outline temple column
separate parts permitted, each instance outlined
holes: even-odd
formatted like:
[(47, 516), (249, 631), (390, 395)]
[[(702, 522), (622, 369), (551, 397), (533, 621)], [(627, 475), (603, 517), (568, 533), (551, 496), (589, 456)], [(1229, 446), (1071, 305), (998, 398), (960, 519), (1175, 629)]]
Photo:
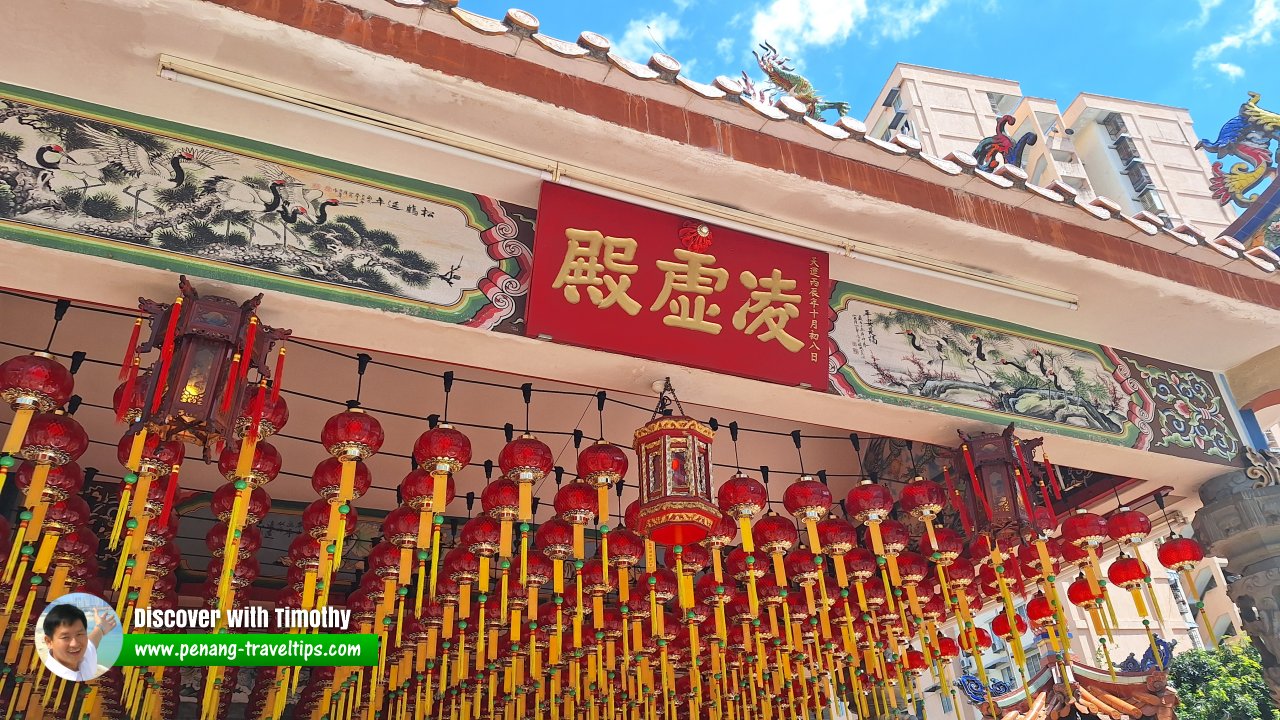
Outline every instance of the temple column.
[(1208, 480), (1198, 491), (1204, 507), (1197, 512), (1192, 523), (1196, 537), (1210, 554), (1225, 558), (1230, 571), (1241, 578), (1228, 586), (1227, 593), (1240, 610), (1244, 628), (1261, 654), (1265, 677), (1275, 698), (1280, 702), (1280, 457), (1247, 449), (1246, 469), (1234, 471)]

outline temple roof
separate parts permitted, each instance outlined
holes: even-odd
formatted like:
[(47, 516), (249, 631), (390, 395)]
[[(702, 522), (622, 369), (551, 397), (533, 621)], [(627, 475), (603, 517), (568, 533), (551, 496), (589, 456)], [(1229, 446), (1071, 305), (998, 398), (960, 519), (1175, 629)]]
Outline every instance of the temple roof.
[[(211, 0), (225, 5), (423, 65), (554, 103), (639, 130), (731, 156), (737, 160), (790, 172), (909, 205), (915, 187), (896, 192), (891, 188), (851, 184), (834, 165), (849, 157), (946, 188), (960, 189), (1010, 207), (1023, 208), (1161, 250), (1238, 274), (1280, 282), (1280, 257), (1265, 247), (1247, 248), (1227, 234), (1213, 237), (1189, 223), (1167, 227), (1153, 212), (1124, 213), (1120, 204), (1103, 196), (1082, 200), (1075, 188), (1056, 181), (1045, 187), (1028, 182), (1028, 174), (1016, 166), (1002, 165), (990, 173), (979, 169), (973, 155), (953, 152), (941, 158), (922, 151), (919, 141), (900, 134), (887, 142), (868, 135), (864, 122), (847, 116), (831, 124), (806, 116), (804, 105), (785, 95), (771, 106), (743, 96), (741, 81), (721, 74), (709, 85), (685, 77), (679, 60), (658, 52), (642, 63), (618, 54), (605, 36), (584, 30), (574, 43), (542, 34), (535, 14), (512, 8), (502, 20), (467, 11), (455, 0), (303, 0), (286, 6), (267, 0)], [(557, 71), (543, 78), (512, 68), (502, 70), (500, 82), (482, 72), (482, 62), (426, 40), (437, 33)], [(1243, 300), (1280, 307), (1265, 288), (1242, 297), (1228, 278), (1197, 277), (1192, 283)], [(1093, 248), (1076, 251), (1102, 254), (1109, 261), (1151, 272), (1151, 260)], [(609, 85), (620, 91), (607, 97), (587, 98), (582, 81)], [(1034, 238), (1016, 222), (1000, 229), (1041, 242), (1047, 231), (1037, 228)], [(726, 134), (722, 121), (755, 131), (751, 136)], [(628, 96), (641, 96), (660, 102), (636, 107)], [(1186, 282), (1186, 272), (1171, 272), (1168, 278)], [(930, 211), (946, 213), (950, 209), (928, 202)], [(716, 127), (690, 122), (695, 115)]]

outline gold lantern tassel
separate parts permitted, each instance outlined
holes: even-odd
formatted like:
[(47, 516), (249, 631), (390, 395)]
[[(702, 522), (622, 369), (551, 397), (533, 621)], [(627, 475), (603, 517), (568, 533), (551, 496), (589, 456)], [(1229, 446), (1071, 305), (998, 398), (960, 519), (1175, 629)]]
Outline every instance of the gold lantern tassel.
[(1102, 595), (1103, 593), (1099, 581), (1099, 561), (1095, 549), (1091, 546), (1087, 546), (1088, 563), (1083, 568), (1086, 579), (1091, 592), (1095, 595)]
[(518, 480), (519, 500), (519, 519), (530, 522), (533, 520), (532, 503), (532, 483), (522, 480)]
[(810, 549), (814, 555), (820, 555), (822, 552), (822, 548), (814, 519), (810, 517), (806, 517), (804, 522), (807, 532), (809, 545)]
[(573, 546), (574, 558), (581, 561), (584, 557), (585, 537), (585, 525), (580, 523), (573, 523)]
[(1112, 682), (1116, 682), (1116, 675), (1114, 665), (1112, 661), (1106, 638), (1100, 638), (1099, 642), (1102, 648)]
[[(27, 555), (22, 555), (21, 551), (25, 543), (25, 538), (28, 526), (28, 521), (22, 520), (19, 525), (18, 531), (12, 543), (10, 551), (4, 570), (4, 579), (6, 583), (14, 584), (15, 578), (14, 571), (20, 556), (25, 566)], [(17, 593), (12, 591), (12, 586), (5, 612), (6, 616), (10, 613)], [(23, 571), (18, 573), (16, 579), (20, 580), (25, 571), (24, 567)]]
[[(8, 455), (16, 455), (20, 450), (31, 420), (35, 413), (35, 406), (23, 405), (16, 409), (15, 415), (5, 438), (1, 452)], [(129, 401), (126, 397), (125, 402)]]
[(1154, 593), (1150, 575), (1143, 579), (1144, 589), (1150, 602), (1150, 606), (1159, 624), (1163, 626), (1165, 621), (1161, 607)]
[(783, 558), (781, 553), (772, 553), (771, 555), (776, 584), (781, 588), (786, 588), (788, 584)]
[(29, 522), (29, 536), (33, 538), (40, 537), (49, 504), (44, 499), (44, 492), (50, 470), (50, 465), (43, 463), (36, 463), (33, 468), (32, 481), (26, 493), (27, 505), (31, 513), (31, 518)]

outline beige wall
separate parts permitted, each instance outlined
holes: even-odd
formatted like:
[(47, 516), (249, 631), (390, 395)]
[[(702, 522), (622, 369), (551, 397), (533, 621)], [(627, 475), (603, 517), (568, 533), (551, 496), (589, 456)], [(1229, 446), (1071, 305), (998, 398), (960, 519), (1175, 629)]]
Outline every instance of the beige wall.
[(1011, 81), (917, 66), (899, 64), (879, 93), (865, 123), (870, 133), (878, 137), (894, 114), (893, 108), (880, 105), (887, 93), (894, 87), (900, 87), (901, 105), (925, 151), (943, 158), (952, 151), (971, 153), (980, 140), (994, 133), (997, 114), (991, 108), (988, 92), (1010, 96), (1012, 100), (1004, 112), (1013, 112), (1021, 92), (1020, 84)]
[[(1081, 94), (1071, 103), (1063, 117), (1076, 130), (1075, 139), (1079, 147), (1086, 138), (1091, 144), (1086, 156), (1086, 167), (1096, 190), (1135, 212), (1144, 208), (1135, 200), (1136, 193), (1126, 177), (1119, 174), (1120, 162), (1111, 147), (1113, 140), (1096, 121), (1113, 111), (1120, 114), (1167, 211), (1177, 219), (1198, 226), (1210, 237), (1216, 236), (1232, 222), (1236, 216), (1233, 210), (1219, 206), (1212, 198), (1208, 183), (1211, 172), (1209, 161), (1205, 154), (1194, 149), (1197, 139), (1190, 115), (1185, 109), (1169, 107), (1128, 100)], [(1109, 166), (1117, 173), (1118, 188), (1102, 179)], [(1100, 162), (1103, 155), (1110, 159), (1109, 163)]]

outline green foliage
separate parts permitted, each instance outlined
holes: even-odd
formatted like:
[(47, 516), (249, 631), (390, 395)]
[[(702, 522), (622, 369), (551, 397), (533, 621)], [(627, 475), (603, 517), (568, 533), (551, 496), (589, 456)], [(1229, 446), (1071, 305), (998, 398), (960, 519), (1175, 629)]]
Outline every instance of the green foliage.
[(350, 257), (336, 263), (334, 269), (343, 276), (355, 283), (374, 291), (389, 293), (394, 293), (398, 289), (386, 280), (382, 274), (375, 268), (367, 266), (357, 268)]
[(16, 154), (22, 149), (25, 143), (22, 137), (6, 132), (0, 132), (0, 153), (11, 154)]
[(241, 182), (255, 189), (263, 191), (268, 191), (270, 186), (270, 181), (263, 177), (259, 176), (245, 176), (241, 178)]
[(181, 185), (170, 187), (165, 187), (155, 191), (155, 195), (160, 204), (170, 209), (175, 206), (194, 202), (199, 193), (199, 188), (187, 177)]
[(0, 182), (0, 217), (11, 217), (15, 214), (17, 204), (11, 188), (7, 183)]
[(101, 178), (104, 183), (113, 184), (121, 184), (125, 182), (129, 179), (129, 175), (123, 166), (118, 163), (112, 162), (102, 167)]
[(84, 199), (84, 194), (83, 190), (66, 187), (58, 189), (57, 194), (62, 201), (69, 212), (79, 212)]
[(132, 210), (121, 205), (118, 197), (114, 193), (104, 191), (96, 193), (84, 199), (81, 204), (81, 210), (89, 216), (112, 222), (118, 222), (130, 219), (132, 215)]
[(1177, 655), (1172, 662), (1169, 672), (1170, 683), (1178, 693), (1181, 703), (1177, 713), (1180, 720), (1278, 720), (1280, 712), (1270, 698), (1266, 684), (1263, 679), (1260, 655), (1250, 642), (1229, 642), (1214, 650), (1193, 650)]

